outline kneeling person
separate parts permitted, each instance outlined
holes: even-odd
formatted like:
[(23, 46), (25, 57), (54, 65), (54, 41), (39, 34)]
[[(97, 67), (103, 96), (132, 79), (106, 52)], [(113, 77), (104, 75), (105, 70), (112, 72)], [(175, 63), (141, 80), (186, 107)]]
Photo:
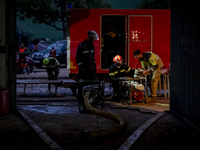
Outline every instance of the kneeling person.
[(119, 78), (122, 77), (129, 76), (133, 76), (134, 74), (134, 70), (127, 65), (128, 64), (123, 63), (123, 59), (120, 55), (116, 55), (113, 59), (113, 61), (114, 63), (110, 66), (109, 71), (109, 77), (112, 83), (113, 89), (113, 93), (112, 100), (115, 101), (120, 101), (119, 96)]

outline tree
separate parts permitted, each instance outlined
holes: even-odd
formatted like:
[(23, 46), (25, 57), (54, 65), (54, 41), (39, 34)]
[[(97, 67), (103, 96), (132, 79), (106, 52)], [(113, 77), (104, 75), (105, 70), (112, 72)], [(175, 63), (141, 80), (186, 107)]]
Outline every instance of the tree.
[(170, 9), (171, 7), (171, 0), (152, 0), (154, 1), (150, 0), (143, 0), (142, 4), (140, 5), (135, 6), (140, 9)]
[[(101, 0), (19, 0), (18, 3), (20, 14), (21, 20), (25, 19), (23, 18), (28, 18), (32, 20), (34, 24), (35, 23), (39, 23), (37, 24), (43, 23), (54, 28), (63, 32), (63, 39), (66, 39), (67, 33), (68, 12), (68, 6), (70, 5), (74, 8), (111, 8), (111, 4), (105, 3)], [(62, 27), (58, 27), (58, 23), (62, 23)]]

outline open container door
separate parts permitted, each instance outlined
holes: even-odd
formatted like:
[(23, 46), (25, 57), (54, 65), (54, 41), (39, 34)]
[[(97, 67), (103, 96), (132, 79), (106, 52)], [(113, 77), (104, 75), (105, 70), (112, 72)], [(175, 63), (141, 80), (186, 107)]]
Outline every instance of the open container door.
[(124, 15), (102, 15), (101, 18), (101, 38), (102, 36), (101, 43), (101, 69), (109, 69), (109, 67), (113, 64), (113, 60), (114, 56), (119, 55), (120, 55), (123, 57), (124, 61), (126, 60), (125, 53), (126, 53), (125, 34), (126, 30), (125, 25), (126, 27), (126, 16)]

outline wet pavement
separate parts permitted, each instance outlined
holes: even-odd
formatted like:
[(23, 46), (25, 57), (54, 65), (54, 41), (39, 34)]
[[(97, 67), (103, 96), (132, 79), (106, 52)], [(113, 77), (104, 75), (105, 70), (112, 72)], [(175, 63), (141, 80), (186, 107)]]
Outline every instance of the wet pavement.
[[(46, 70), (45, 68), (34, 68), (33, 72), (28, 75), (29, 74), (17, 74), (16, 77), (18, 79), (47, 79), (47, 75)], [(69, 78), (69, 74), (67, 69), (64, 67), (60, 68), (59, 80), (60, 79), (65, 79)]]
[(64, 103), (58, 103), (44, 104), (36, 105), (38, 104), (30, 105), (32, 104), (26, 105), (19, 105), (18, 103), (18, 108), (22, 111), (27, 111), (27, 110), (35, 113), (52, 114), (79, 114), (79, 110), (77, 106), (77, 102), (75, 105), (73, 102), (68, 102)]
[[(30, 85), (26, 87), (26, 93), (24, 96), (23, 89), (24, 85), (20, 83), (17, 87), (17, 105), (18, 109), (27, 115), (55, 141), (65, 149), (78, 149), (82, 150), (84, 149), (99, 150), (103, 149), (106, 150), (115, 150), (119, 148), (127, 138), (148, 120), (150, 119), (160, 112), (168, 112), (164, 116), (151, 126), (144, 133), (131, 148), (136, 150), (151, 149), (155, 150), (166, 149), (182, 150), (185, 145), (188, 149), (190, 144), (192, 144), (190, 149), (199, 149), (198, 144), (200, 141), (199, 134), (186, 124), (170, 114), (170, 105), (169, 98), (159, 97), (156, 104), (151, 104), (135, 103), (132, 105), (125, 105), (118, 102), (106, 101), (105, 111), (109, 111), (121, 115), (127, 122), (127, 129), (119, 136), (113, 136), (112, 138), (106, 139), (102, 138), (101, 141), (96, 141), (80, 139), (78, 143), (76, 141), (84, 130), (98, 130), (103, 127), (104, 128), (117, 125), (112, 120), (89, 114), (79, 114), (78, 103), (70, 88), (58, 87), (57, 95), (54, 91), (56, 87), (52, 86), (51, 92), (47, 92), (47, 84), (36, 84), (32, 86)], [(10, 115), (0, 118), (1, 122), (0, 129), (5, 129), (10, 131), (12, 136), (17, 133), (14, 131), (21, 131), (26, 126), (21, 123), (16, 124), (16, 116)], [(22, 80), (27, 79), (46, 79), (45, 69), (36, 69), (35, 72), (29, 75), (17, 75), (17, 78)], [(67, 79), (67, 72), (66, 68), (62, 68), (62, 72), (60, 75), (60, 79)], [(19, 136), (17, 136), (11, 140), (15, 145), (15, 147), (20, 148), (15, 141), (17, 138), (19, 141)], [(110, 90), (108, 84), (106, 88), (107, 96), (111, 94), (112, 90)], [(5, 145), (5, 141), (10, 138), (5, 138), (0, 141), (0, 145)], [(4, 132), (0, 130), (2, 136), (4, 136), (9, 132)], [(29, 145), (27, 149), (31, 149), (31, 144), (27, 144)], [(26, 138), (20, 143), (25, 143)], [(9, 128), (9, 124), (14, 124)], [(178, 138), (178, 142), (174, 142), (177, 140)], [(39, 148), (38, 144), (36, 146)]]

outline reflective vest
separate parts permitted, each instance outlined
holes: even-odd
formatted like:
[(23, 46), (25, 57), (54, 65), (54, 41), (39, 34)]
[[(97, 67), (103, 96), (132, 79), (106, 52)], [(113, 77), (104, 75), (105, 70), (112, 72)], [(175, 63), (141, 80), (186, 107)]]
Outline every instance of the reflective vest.
[(25, 52), (26, 48), (24, 47), (25, 48), (20, 47), (19, 50), (21, 52)]
[(149, 66), (153, 67), (154, 70), (158, 68), (158, 67), (161, 68), (163, 67), (163, 63), (159, 56), (151, 52), (145, 52), (144, 54), (143, 52), (143, 57), (144, 57), (142, 61), (141, 59), (142, 68), (146, 68), (144, 67)]

